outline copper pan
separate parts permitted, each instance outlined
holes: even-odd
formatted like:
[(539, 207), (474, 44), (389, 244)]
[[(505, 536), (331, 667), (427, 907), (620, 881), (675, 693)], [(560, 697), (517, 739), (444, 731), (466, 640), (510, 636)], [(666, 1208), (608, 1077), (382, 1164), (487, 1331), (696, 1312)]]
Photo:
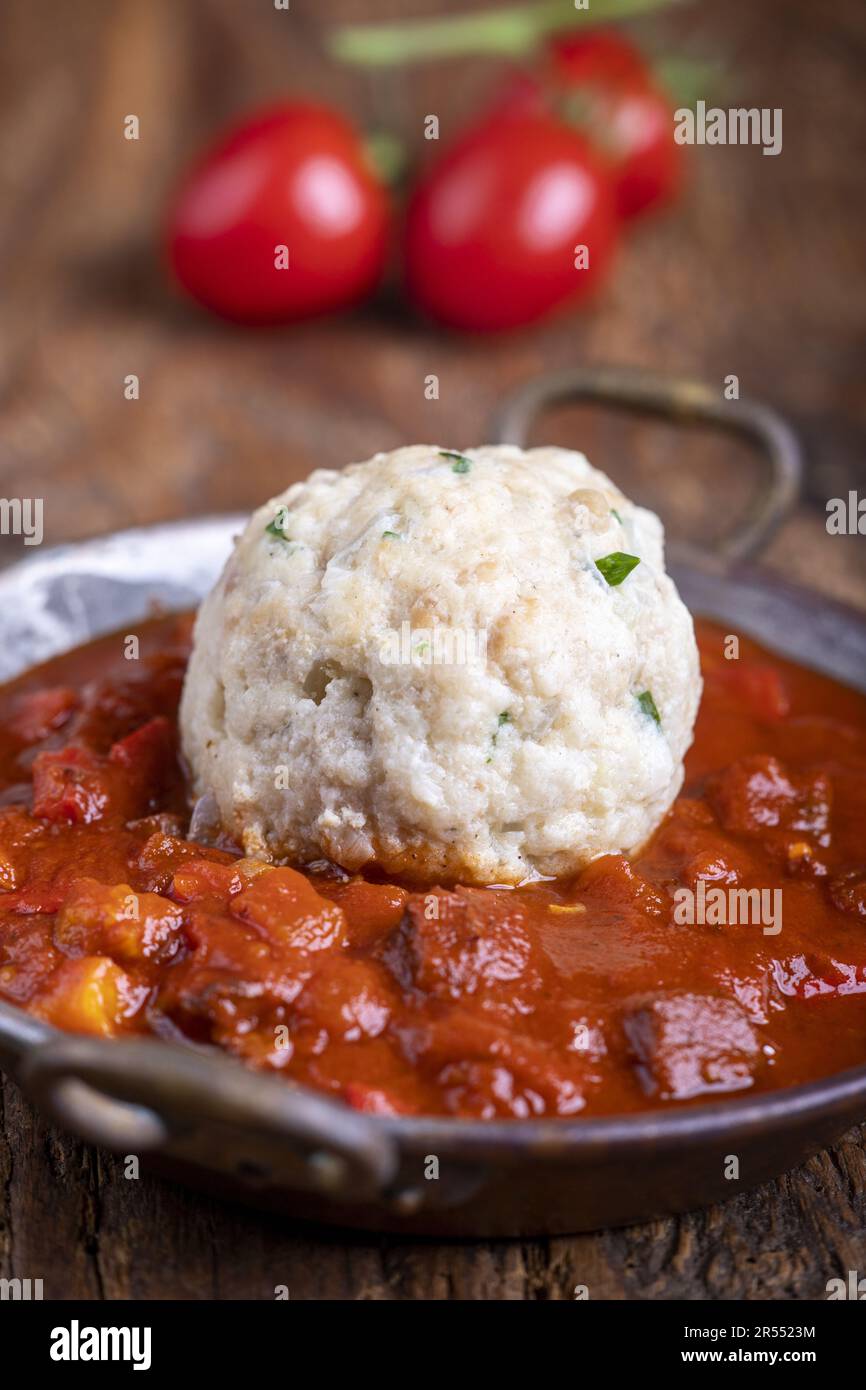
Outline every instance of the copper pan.
[[(799, 1087), (680, 1109), (614, 1118), (489, 1122), (366, 1115), (273, 1076), (250, 1072), (220, 1052), (150, 1040), (112, 1041), (62, 1034), (6, 1004), (0, 1004), (0, 1061), (34, 1102), (59, 1124), (96, 1144), (141, 1157), (158, 1171), (210, 1190), (305, 1218), (361, 1228), (452, 1237), (553, 1234), (637, 1221), (730, 1197), (725, 1158), (738, 1155), (741, 1191), (792, 1168), (866, 1116), (866, 1065)], [(713, 555), (672, 547), (672, 572), (689, 607), (847, 683), (866, 690), (866, 621), (863, 616), (751, 566), (749, 562), (797, 497), (801, 471), (798, 445), (786, 423), (760, 402), (722, 400), (718, 391), (695, 383), (620, 369), (570, 371), (534, 382), (504, 404), (494, 437), (521, 445), (539, 413), (552, 402), (582, 399), (682, 420), (702, 421), (747, 436), (761, 451), (762, 465), (750, 514), (737, 523)], [(154, 600), (171, 610), (192, 607), (212, 583), (243, 519), (230, 516), (124, 532), (41, 554), (0, 574), (0, 679), (105, 631), (142, 619)], [(438, 1180), (426, 1179), (430, 1156), (438, 1158)]]

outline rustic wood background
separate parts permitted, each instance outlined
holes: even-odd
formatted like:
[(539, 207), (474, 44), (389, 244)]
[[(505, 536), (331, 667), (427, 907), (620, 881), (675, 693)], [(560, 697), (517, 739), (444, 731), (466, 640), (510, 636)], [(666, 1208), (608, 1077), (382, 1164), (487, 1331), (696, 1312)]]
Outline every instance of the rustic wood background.
[[(460, 8), (453, 0), (293, 0), (288, 14), (261, 0), (86, 0), (58, 8), (0, 0), (0, 493), (44, 498), (47, 543), (179, 516), (251, 507), (316, 464), (335, 465), (421, 438), (458, 446), (482, 442), (502, 391), (547, 367), (606, 360), (685, 372), (716, 382), (735, 371), (745, 392), (764, 397), (789, 414), (808, 444), (808, 497), (767, 549), (765, 563), (852, 602), (866, 604), (863, 538), (827, 538), (824, 501), (864, 482), (866, 281), (862, 273), (864, 122), (860, 86), (866, 43), (866, 12), (859, 0), (772, 0), (685, 4), (637, 29), (659, 52), (721, 60), (720, 103), (783, 107), (784, 150), (775, 160), (750, 147), (693, 150), (690, 185), (680, 208), (629, 238), (610, 288), (581, 316), (490, 344), (438, 334), (410, 320), (392, 292), (347, 319), (272, 332), (242, 332), (212, 321), (173, 297), (154, 253), (165, 194), (186, 159), (218, 124), (249, 105), (291, 91), (338, 100), (369, 123), (395, 122), (418, 146), (423, 115), (435, 111), (446, 138), (496, 78), (495, 65), (479, 60), (372, 78), (340, 75), (321, 53), (322, 24)], [(212, 1201), (148, 1178), (128, 1183), (115, 1159), (52, 1131), (7, 1081), (0, 1097), (0, 1276), (44, 1278), (47, 1297), (271, 1298), (275, 1284), (288, 1284), (293, 1298), (569, 1298), (579, 1282), (596, 1298), (823, 1298), (828, 1277), (866, 1266), (866, 1145), (862, 1130), (788, 1177), (720, 1207), (643, 1227), (558, 1240), (444, 1245), (313, 1232)], [(719, 441), (563, 409), (538, 431), (549, 439), (583, 448), (639, 498), (657, 504), (673, 532), (706, 537), (748, 497), (750, 460)], [(123, 399), (123, 378), (133, 371), (142, 379), (140, 401)], [(430, 371), (441, 377), (440, 401), (425, 402), (422, 383)], [(122, 139), (123, 117), (140, 116), (140, 142)], [(2, 560), (17, 558), (19, 542), (1, 538)]]

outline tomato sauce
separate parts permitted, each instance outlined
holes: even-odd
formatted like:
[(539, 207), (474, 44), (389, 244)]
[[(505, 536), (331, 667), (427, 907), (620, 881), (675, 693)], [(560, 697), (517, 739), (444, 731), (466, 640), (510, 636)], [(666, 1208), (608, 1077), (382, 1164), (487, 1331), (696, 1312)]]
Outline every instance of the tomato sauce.
[(426, 892), (316, 864), (306, 873), (243, 858), (232, 845), (188, 840), (189, 805), (177, 751), (176, 715), (192, 620), (170, 616), (144, 625), (138, 660), (126, 660), (122, 636), (107, 637), (37, 668), (0, 690), (0, 996), (59, 1028), (109, 1037), (141, 1033), (211, 1045), (377, 1113), (428, 1113), (487, 1118), (616, 1113), (679, 1105), (802, 1082), (866, 1061), (866, 698), (741, 640), (739, 659), (726, 660), (722, 631), (699, 623), (705, 692), (682, 794), (646, 849), (632, 860), (606, 855), (573, 880), (508, 890), (433, 886)]

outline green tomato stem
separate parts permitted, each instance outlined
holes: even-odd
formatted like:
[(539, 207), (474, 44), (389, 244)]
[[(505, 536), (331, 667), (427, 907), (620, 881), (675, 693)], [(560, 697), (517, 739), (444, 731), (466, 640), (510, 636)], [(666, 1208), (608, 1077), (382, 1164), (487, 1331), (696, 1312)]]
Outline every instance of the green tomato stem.
[(405, 146), (399, 137), (386, 130), (377, 130), (368, 134), (364, 140), (364, 148), (367, 160), (383, 183), (391, 187), (397, 187), (407, 170), (408, 158)]
[(340, 61), (361, 66), (380, 67), (473, 54), (521, 56), (535, 48), (550, 34), (581, 25), (592, 25), (637, 16), (664, 8), (675, 0), (592, 0), (589, 9), (576, 8), (573, 0), (541, 0), (541, 3), (514, 5), (483, 12), (424, 19), (415, 19), (393, 24), (353, 25), (338, 28), (328, 37), (327, 44), (331, 55)]

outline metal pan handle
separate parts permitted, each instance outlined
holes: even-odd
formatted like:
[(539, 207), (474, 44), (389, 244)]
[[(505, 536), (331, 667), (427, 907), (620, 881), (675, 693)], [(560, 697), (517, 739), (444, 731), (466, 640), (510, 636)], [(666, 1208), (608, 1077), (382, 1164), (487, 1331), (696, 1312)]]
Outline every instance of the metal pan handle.
[(623, 367), (583, 367), (547, 374), (518, 389), (505, 400), (495, 419), (493, 435), (503, 443), (525, 447), (535, 420), (550, 405), (572, 401), (593, 401), (616, 409), (641, 413), (676, 421), (709, 423), (744, 437), (759, 447), (766, 464), (748, 515), (728, 531), (717, 544), (715, 557), (726, 565), (743, 560), (755, 554), (794, 505), (799, 495), (803, 470), (801, 446), (793, 430), (773, 409), (754, 399), (726, 400), (717, 388), (688, 379)]
[[(19, 1051), (11, 1069), (30, 1099), (62, 1127), (125, 1155), (154, 1156), (213, 1171), (248, 1186), (297, 1188), (343, 1202), (379, 1198), (388, 1193), (400, 1163), (396, 1143), (380, 1122), (321, 1095), (266, 1074), (252, 1072), (226, 1056), (153, 1039), (105, 1040), (64, 1034), (50, 1028)], [(14, 1011), (6, 1010), (5, 1026), (12, 1032)]]

